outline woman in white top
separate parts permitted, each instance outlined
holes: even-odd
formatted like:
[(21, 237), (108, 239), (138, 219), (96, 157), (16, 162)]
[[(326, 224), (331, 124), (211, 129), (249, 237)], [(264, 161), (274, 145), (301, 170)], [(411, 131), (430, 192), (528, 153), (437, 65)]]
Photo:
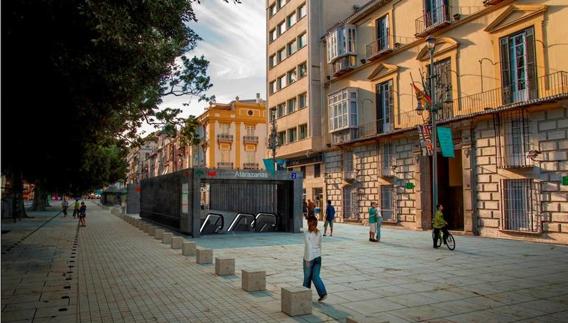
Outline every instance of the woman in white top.
[(304, 273), (304, 281), (303, 286), (307, 288), (311, 288), (311, 283), (312, 281), (320, 297), (318, 301), (322, 301), (328, 296), (323, 282), (320, 277), (321, 263), (321, 251), (322, 235), (317, 226), (317, 218), (312, 216), (308, 218), (308, 231), (304, 233), (305, 248), (303, 265)]

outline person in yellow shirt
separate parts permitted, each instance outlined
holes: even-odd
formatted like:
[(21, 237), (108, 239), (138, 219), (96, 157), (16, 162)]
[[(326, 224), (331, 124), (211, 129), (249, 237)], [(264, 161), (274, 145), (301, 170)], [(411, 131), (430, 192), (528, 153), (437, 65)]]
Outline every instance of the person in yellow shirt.
[(447, 228), (447, 221), (445, 221), (443, 213), (443, 207), (442, 203), (437, 205), (437, 210), (434, 217), (433, 222), (433, 228), (434, 232), (433, 239), (433, 246), (434, 248), (438, 248), (437, 244), (438, 240), (440, 237), (440, 230), (442, 230), (443, 234), (443, 244), (447, 244), (448, 231)]

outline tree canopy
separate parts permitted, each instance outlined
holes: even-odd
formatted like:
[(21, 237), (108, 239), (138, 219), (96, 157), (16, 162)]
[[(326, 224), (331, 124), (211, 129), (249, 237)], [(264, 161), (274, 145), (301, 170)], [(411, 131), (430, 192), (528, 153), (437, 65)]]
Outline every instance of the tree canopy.
[(176, 119), (174, 109), (160, 114), (158, 107), (164, 95), (192, 95), (207, 101), (206, 91), (212, 86), (207, 73), (208, 61), (203, 57), (187, 56), (200, 38), (188, 25), (196, 19), (192, 6), (193, 0), (147, 1), (74, 0), (64, 1), (42, 0), (16, 0), (3, 3), (2, 10), (3, 21), (2, 144), (2, 170), (4, 174), (20, 174), (28, 180), (39, 183), (49, 190), (64, 192), (82, 192), (124, 178), (125, 172), (125, 149), (127, 141), (136, 137), (136, 129), (146, 121), (168, 118), (170, 123)]

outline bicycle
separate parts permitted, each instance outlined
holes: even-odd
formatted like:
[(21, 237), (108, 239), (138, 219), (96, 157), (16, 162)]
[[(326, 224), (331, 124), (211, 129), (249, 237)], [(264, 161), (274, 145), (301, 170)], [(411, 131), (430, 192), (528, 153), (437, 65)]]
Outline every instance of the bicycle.
[[(453, 251), (455, 249), (456, 243), (455, 245), (455, 240), (452, 234), (448, 231), (448, 234), (446, 240), (446, 245), (449, 250)], [(442, 236), (437, 240), (436, 241), (436, 247), (440, 247), (442, 245), (443, 239), (443, 233), (441, 233)], [(433, 229), (432, 234), (432, 238), (434, 241), (435, 237), (435, 232)]]

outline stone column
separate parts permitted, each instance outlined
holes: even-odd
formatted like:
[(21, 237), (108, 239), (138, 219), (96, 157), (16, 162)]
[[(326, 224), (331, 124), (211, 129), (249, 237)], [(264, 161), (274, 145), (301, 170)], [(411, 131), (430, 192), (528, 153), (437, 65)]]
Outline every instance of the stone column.
[(476, 222), (474, 218), (473, 202), (474, 196), (474, 167), (473, 163), (475, 151), (472, 147), (471, 134), (471, 130), (468, 126), (467, 129), (462, 130), (462, 145), (461, 149), (462, 159), (462, 172), (463, 196), (464, 232), (468, 234), (476, 234)]

